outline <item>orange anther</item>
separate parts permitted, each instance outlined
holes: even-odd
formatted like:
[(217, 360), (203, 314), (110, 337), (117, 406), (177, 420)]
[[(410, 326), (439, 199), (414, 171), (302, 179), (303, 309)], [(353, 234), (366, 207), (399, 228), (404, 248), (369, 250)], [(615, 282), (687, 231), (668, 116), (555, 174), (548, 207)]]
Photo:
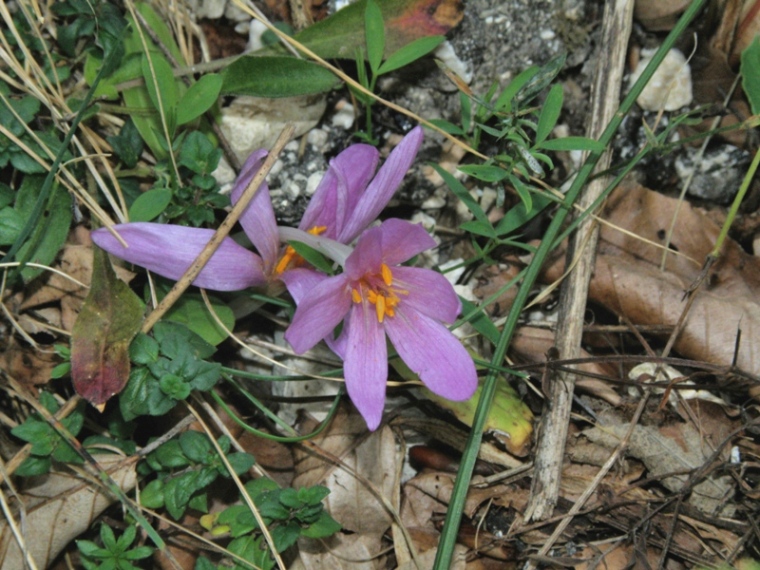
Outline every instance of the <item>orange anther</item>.
[(381, 274), (384, 284), (389, 287), (392, 283), (392, 273), (388, 265), (382, 262), (381, 267)]

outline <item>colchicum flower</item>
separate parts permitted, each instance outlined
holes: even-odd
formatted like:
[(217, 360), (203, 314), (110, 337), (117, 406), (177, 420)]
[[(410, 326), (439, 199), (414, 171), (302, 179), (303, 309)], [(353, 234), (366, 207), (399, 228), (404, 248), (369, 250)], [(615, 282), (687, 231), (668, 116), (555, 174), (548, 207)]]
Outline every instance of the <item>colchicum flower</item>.
[[(422, 227), (402, 220), (391, 219), (364, 232), (345, 261), (344, 273), (331, 277), (300, 273), (291, 275), (288, 284), (299, 305), (285, 336), (297, 353), (303, 353), (324, 339), (344, 361), (344, 375), (349, 396), (365, 419), (370, 431), (378, 428), (383, 412), (388, 371), (386, 335), (401, 358), (431, 391), (447, 399), (459, 401), (471, 398), (477, 386), (477, 376), (473, 361), (461, 343), (442, 323), (453, 323), (461, 309), (461, 304), (451, 285), (442, 275), (432, 270), (399, 265), (414, 256), (435, 246), (435, 242)], [(333, 331), (343, 321), (343, 328), (338, 338), (332, 341)]]
[[(418, 126), (408, 134), (391, 153), (375, 176), (379, 151), (366, 144), (351, 145), (333, 160), (314, 194), (299, 226), (301, 230), (345, 244), (350, 243), (376, 218), (392, 197), (417, 153), (423, 137), (422, 129)], [(300, 259), (288, 245), (283, 252), (267, 185), (262, 185), (241, 217), (240, 223), (259, 254), (254, 253), (226, 238), (192, 284), (216, 291), (232, 291), (268, 284), (281, 278), (285, 272), (299, 265)], [(128, 245), (126, 249), (105, 227), (91, 233), (96, 245), (116, 256), (168, 278), (179, 279), (209, 241), (215, 230), (156, 223), (138, 222), (112, 226)], [(235, 204), (264, 161), (266, 150), (254, 151), (245, 163), (231, 193), (231, 201)]]

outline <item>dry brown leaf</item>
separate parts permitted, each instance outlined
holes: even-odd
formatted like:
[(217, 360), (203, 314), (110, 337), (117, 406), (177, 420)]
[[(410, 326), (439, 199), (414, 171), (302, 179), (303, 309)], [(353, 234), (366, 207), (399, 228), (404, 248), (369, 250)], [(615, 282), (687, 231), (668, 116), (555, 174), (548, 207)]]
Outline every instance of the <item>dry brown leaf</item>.
[(339, 533), (326, 539), (319, 541), (304, 539), (299, 539), (298, 543), (299, 553), (299, 562), (291, 566), (291, 570), (322, 570), (326, 569), (335, 570), (378, 570), (386, 568), (386, 555), (380, 555), (377, 546), (377, 538), (366, 534), (359, 534), (347, 535)]
[[(639, 425), (635, 426), (627, 449), (627, 454), (642, 461), (649, 471), (649, 477), (663, 477), (659, 480), (668, 489), (674, 492), (680, 492), (688, 479), (688, 475), (665, 475), (670, 473), (689, 471), (701, 468), (714, 452), (700, 432), (688, 422), (659, 427)], [(709, 476), (693, 487), (691, 495), (688, 500), (690, 504), (708, 514), (732, 515), (737, 506), (729, 500), (733, 495), (733, 485), (731, 476), (726, 475), (721, 477)], [(612, 449), (617, 447), (630, 428), (630, 424), (616, 410), (607, 410), (598, 414), (598, 426), (584, 431), (583, 435), (591, 441)]]
[(669, 2), (663, 2), (660, 0), (636, 0), (634, 10), (634, 17), (646, 28), (651, 31), (668, 31), (674, 26), (681, 14), (690, 3), (690, 0), (673, 0)]
[[(295, 488), (320, 484), (329, 488), (331, 492), (325, 501), (327, 510), (347, 531), (380, 535), (387, 531), (392, 521), (391, 515), (375, 493), (379, 492), (390, 503), (395, 489), (399, 485), (396, 446), (392, 429), (383, 427), (368, 435), (363, 418), (352, 409), (348, 411), (342, 406), (324, 433), (310, 440), (309, 449), (295, 451), (295, 478), (292, 484)], [(350, 470), (358, 474), (365, 479), (360, 481)], [(348, 470), (335, 463), (336, 457)], [(367, 482), (375, 488), (368, 487)]]
[[(53, 473), (39, 479), (39, 483), (25, 490), (21, 496), (24, 502), (25, 519), (15, 516), (16, 523), (23, 519), (25, 547), (40, 569), (44, 568), (77, 536), (89, 528), (102, 511), (115, 501), (110, 493), (104, 493), (89, 479), (71, 473)], [(94, 457), (101, 467), (106, 470), (123, 491), (128, 491), (134, 487), (136, 480), (135, 462), (120, 456), (106, 455)], [(7, 521), (3, 519), (0, 523), (0, 570), (16, 570), (25, 567), (24, 557)]]
[[(637, 325), (675, 325), (685, 306), (684, 293), (698, 276), (701, 264), (712, 248), (720, 228), (698, 210), (685, 203), (681, 206), (671, 245), (684, 256), (669, 255), (665, 273), (658, 270), (663, 250), (614, 229), (603, 226), (594, 274), (589, 287), (589, 297)], [(706, 282), (699, 291), (674, 348), (685, 357), (726, 366), (732, 363), (738, 330), (742, 330), (742, 341), (738, 351), (737, 366), (754, 374), (760, 367), (760, 264), (758, 259), (744, 252), (736, 242), (727, 240), (720, 259), (712, 268)], [(616, 226), (623, 228), (657, 244), (663, 244), (677, 205), (677, 201), (637, 185), (627, 183), (610, 196), (604, 217)], [(545, 278), (551, 282), (562, 275), (564, 263), (560, 261), (546, 270)]]
[[(547, 351), (555, 345), (554, 332), (546, 329), (542, 329), (535, 327), (525, 326), (517, 329), (510, 344), (510, 352), (522, 360), (533, 362), (540, 362), (545, 361)], [(620, 395), (603, 380), (591, 377), (584, 377), (581, 373), (576, 382), (576, 387), (586, 392), (603, 399), (613, 405), (618, 405), (621, 400)], [(618, 377), (617, 371), (614, 366), (603, 363), (589, 362), (575, 366), (578, 370), (594, 375), (612, 377)], [(582, 349), (578, 358), (590, 358), (591, 354)]]

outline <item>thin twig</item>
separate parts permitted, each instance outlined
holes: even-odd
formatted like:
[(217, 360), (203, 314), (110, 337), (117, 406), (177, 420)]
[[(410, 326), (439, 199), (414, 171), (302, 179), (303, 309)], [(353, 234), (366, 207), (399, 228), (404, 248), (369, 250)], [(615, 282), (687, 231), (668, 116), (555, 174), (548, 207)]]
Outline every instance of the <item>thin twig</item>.
[[(559, 493), (565, 445), (576, 377), (573, 373), (557, 374), (549, 385), (550, 391), (545, 401), (535, 461), (535, 476), (532, 481), (530, 500), (525, 515), (526, 520), (540, 520), (551, 516)], [(616, 0), (605, 5), (601, 48), (607, 52), (609, 57), (600, 58), (597, 78), (593, 92), (591, 118), (587, 136), (597, 140), (606, 126), (612, 119), (618, 107), (628, 39), (632, 27), (633, 0)], [(571, 238), (567, 253), (568, 264), (577, 257), (577, 265), (562, 284), (560, 298), (560, 312), (556, 335), (556, 343), (560, 359), (570, 359), (579, 357), (589, 282), (593, 268), (599, 229), (593, 218), (586, 217)], [(583, 207), (593, 204), (605, 189), (607, 182), (606, 178), (599, 178), (592, 181), (579, 199)], [(598, 168), (605, 171), (611, 161), (611, 148), (600, 157)]]
[(294, 130), (293, 125), (286, 125), (260, 169), (250, 182), (240, 199), (235, 205), (212, 237), (208, 244), (193, 262), (185, 273), (164, 298), (146, 318), (141, 331), (147, 333), (153, 326), (179, 298), (197, 276), (222, 242), (228, 235), (256, 193), (284, 147), (292, 137)]

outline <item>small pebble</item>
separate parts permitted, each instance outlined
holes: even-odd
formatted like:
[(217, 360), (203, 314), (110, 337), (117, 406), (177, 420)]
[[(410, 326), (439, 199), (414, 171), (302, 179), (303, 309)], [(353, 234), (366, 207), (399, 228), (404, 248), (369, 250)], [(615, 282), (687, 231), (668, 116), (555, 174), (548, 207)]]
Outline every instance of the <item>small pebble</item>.
[[(690, 68), (683, 54), (678, 49), (671, 49), (637, 99), (638, 105), (643, 109), (649, 111), (674, 111), (688, 105), (692, 102), (692, 85)], [(632, 86), (640, 76), (654, 55), (656, 51), (643, 49), (641, 53), (641, 58), (636, 69), (630, 76), (629, 83)]]

